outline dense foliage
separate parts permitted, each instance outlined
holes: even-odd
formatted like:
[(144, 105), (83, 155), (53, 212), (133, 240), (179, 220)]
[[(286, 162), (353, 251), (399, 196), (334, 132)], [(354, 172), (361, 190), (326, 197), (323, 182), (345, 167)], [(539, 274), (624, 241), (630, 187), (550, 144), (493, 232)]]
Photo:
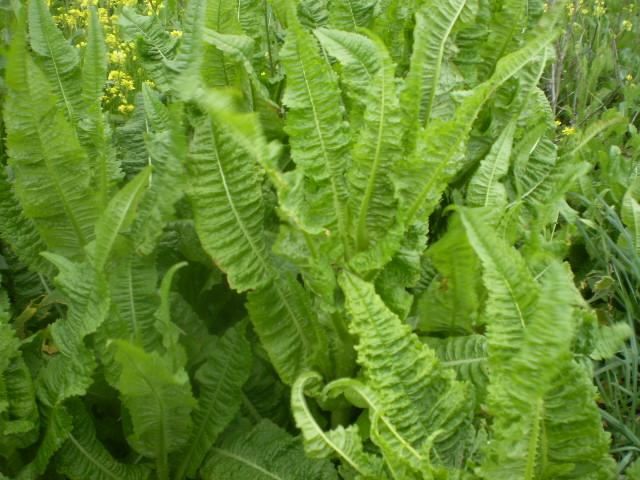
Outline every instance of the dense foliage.
[[(0, 1), (4, 49), (0, 198), (0, 479), (273, 479), (603, 480), (640, 477), (638, 408), (638, 351), (635, 336), (640, 275), (640, 198), (637, 69), (638, 7), (623, 1), (548, 5), (536, 0), (209, 0), (44, 2)], [(592, 35), (591, 51), (580, 51), (579, 35)]]

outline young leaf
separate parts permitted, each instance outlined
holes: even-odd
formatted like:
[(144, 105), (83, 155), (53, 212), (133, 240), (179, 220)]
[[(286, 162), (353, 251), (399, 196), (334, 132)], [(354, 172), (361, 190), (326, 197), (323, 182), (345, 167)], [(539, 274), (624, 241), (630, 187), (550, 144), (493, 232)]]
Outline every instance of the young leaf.
[(150, 165), (143, 170), (131, 181), (115, 194), (97, 223), (95, 229), (96, 234), (95, 245), (93, 260), (96, 270), (102, 271), (115, 242), (117, 236), (122, 230), (127, 228), (133, 222), (136, 211), (136, 207), (150, 178), (151, 172)]
[(507, 174), (517, 119), (514, 115), (493, 145), (488, 155), (482, 160), (478, 169), (469, 181), (466, 199), (470, 206), (500, 206), (506, 203), (507, 197), (506, 191), (504, 185), (498, 181)]

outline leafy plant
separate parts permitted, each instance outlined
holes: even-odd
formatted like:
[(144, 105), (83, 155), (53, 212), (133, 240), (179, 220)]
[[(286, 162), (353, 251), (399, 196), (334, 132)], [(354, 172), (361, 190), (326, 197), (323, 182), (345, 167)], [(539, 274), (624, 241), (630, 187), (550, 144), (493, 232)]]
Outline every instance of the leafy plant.
[[(119, 21), (123, 36), (135, 44), (142, 84), (129, 120), (108, 115), (99, 103), (109, 73), (98, 11), (90, 9), (86, 48), (79, 52), (66, 41), (41, 0), (12, 4), (3, 119), (7, 136), (0, 182), (0, 219), (5, 277), (0, 304), (2, 353), (0, 367), (0, 473), (19, 478), (241, 478), (610, 479), (615, 467), (597, 407), (590, 360), (613, 355), (629, 333), (625, 326), (602, 327), (574, 284), (567, 245), (575, 231), (565, 194), (590, 167), (574, 150), (556, 149), (554, 115), (538, 83), (552, 57), (561, 7), (544, 14), (539, 2), (466, 0), (426, 1), (190, 1), (183, 13), (171, 1), (166, 8), (181, 25), (180, 41), (169, 30), (166, 14), (122, 8)], [(634, 212), (633, 193), (625, 205)]]

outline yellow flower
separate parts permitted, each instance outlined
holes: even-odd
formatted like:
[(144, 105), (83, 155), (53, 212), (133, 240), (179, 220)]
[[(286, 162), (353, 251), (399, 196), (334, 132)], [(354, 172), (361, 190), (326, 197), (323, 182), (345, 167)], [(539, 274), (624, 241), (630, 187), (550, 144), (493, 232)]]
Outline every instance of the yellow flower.
[(173, 36), (177, 38), (182, 38), (183, 32), (180, 30), (173, 30), (169, 33)]
[(628, 31), (632, 31), (633, 29), (633, 23), (628, 20), (624, 20), (622, 23), (622, 27)]
[(563, 135), (568, 136), (573, 135), (576, 133), (576, 129), (573, 127), (565, 127), (561, 132)]
[(129, 114), (133, 111), (134, 107), (133, 105), (123, 104), (119, 106), (117, 110), (124, 115), (128, 115)]
[(85, 46), (88, 44), (85, 42), (78, 42), (80, 43), (76, 44), (76, 48), (80, 48)]
[(124, 64), (126, 61), (126, 54), (121, 50), (116, 50), (108, 54), (109, 60), (111, 63), (120, 64)]
[(633, 76), (630, 74), (629, 73), (626, 77), (626, 79), (629, 83), (630, 82), (633, 80)]
[(559, 120), (555, 120), (555, 124), (558, 126), (562, 125), (562, 122)]

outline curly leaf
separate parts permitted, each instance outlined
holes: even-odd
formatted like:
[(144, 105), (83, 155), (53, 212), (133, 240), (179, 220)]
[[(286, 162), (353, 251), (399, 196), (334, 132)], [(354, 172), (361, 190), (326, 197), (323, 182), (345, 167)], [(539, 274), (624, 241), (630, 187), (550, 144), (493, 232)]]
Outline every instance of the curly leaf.
[[(467, 384), (456, 381), (454, 372), (441, 366), (433, 351), (419, 341), (408, 325), (402, 323), (383, 303), (372, 285), (345, 271), (338, 279), (346, 298), (346, 308), (352, 319), (349, 329), (359, 338), (357, 362), (363, 367), (367, 385), (377, 394), (382, 409), (397, 433), (416, 451), (420, 451), (431, 436), (435, 435), (434, 448), (444, 463), (450, 465), (457, 464), (468, 446), (473, 430), (471, 423), (473, 411), (473, 393)], [(384, 442), (394, 446), (398, 439), (391, 431), (380, 429)], [(418, 470), (421, 466), (417, 458), (407, 458)], [(403, 456), (408, 456), (404, 448)]]
[(305, 392), (307, 385), (316, 386), (321, 379), (320, 375), (314, 372), (306, 372), (297, 378), (292, 388), (291, 397), (291, 407), (297, 425), (300, 429), (304, 438), (304, 447), (308, 456), (316, 459), (329, 458), (336, 455), (341, 458), (342, 462), (348, 465), (365, 478), (385, 479), (382, 469), (383, 467), (380, 457), (364, 452), (362, 441), (355, 424), (345, 428), (341, 426), (327, 432), (323, 431), (314, 418), (305, 399)]

